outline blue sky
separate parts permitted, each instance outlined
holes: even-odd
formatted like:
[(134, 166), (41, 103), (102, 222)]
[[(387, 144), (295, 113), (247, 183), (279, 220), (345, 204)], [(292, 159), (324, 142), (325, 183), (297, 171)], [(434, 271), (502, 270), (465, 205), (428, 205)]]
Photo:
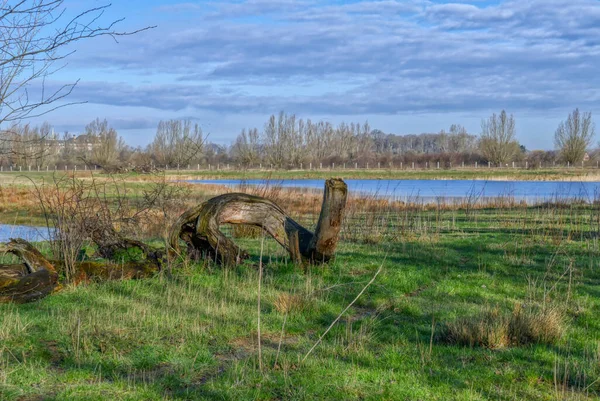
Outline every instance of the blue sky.
[[(457, 2), (416, 0), (348, 1), (277, 0), (225, 1), (133, 1), (115, 1), (104, 21), (125, 17), (121, 29), (133, 29), (148, 25), (158, 25), (155, 29), (115, 41), (100, 37), (78, 46), (65, 68), (51, 77), (55, 84), (82, 79), (69, 100), (89, 103), (68, 107), (45, 117), (60, 131), (80, 132), (84, 125), (96, 117), (107, 118), (130, 143), (142, 146), (151, 140), (159, 119), (191, 118), (197, 121), (214, 142), (229, 143), (243, 127), (261, 127), (269, 115), (283, 110), (304, 118), (361, 122), (368, 120), (372, 127), (399, 134), (437, 132), (457, 122), (473, 133), (479, 133), (481, 119), (504, 108), (516, 118), (518, 139), (530, 149), (552, 149), (555, 126), (576, 106), (600, 119), (600, 2), (596, 0), (466, 1)], [(69, 0), (67, 6), (73, 11), (105, 4), (99, 1)]]

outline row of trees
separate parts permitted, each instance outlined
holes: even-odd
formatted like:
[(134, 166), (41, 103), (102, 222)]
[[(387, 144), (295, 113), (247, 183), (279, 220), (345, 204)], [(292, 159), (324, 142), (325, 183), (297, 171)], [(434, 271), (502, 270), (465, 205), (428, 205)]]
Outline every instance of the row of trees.
[[(371, 130), (368, 124), (342, 123), (335, 127), (328, 122), (297, 119), (294, 115), (288, 115), (282, 112), (277, 117), (272, 115), (261, 133), (257, 128), (242, 130), (231, 149), (230, 157), (243, 165), (249, 166), (265, 163), (278, 167), (297, 166), (303, 163), (386, 162), (426, 162), (437, 161), (489, 162), (495, 165), (504, 165), (510, 162), (524, 161), (530, 156), (516, 138), (516, 125), (514, 117), (503, 110), (498, 114), (492, 114), (489, 118), (482, 120), (480, 136), (470, 134), (460, 125), (452, 125), (448, 132), (444, 130), (435, 134), (405, 135), (386, 134), (379, 130)], [(595, 128), (590, 113), (581, 113), (575, 108), (565, 122), (561, 122), (555, 133), (556, 152), (545, 152), (543, 157), (536, 151), (536, 159), (574, 164), (582, 161), (588, 151), (595, 133)]]
[(575, 164), (583, 160), (593, 140), (595, 129), (590, 113), (581, 113), (577, 108), (558, 127), (555, 133), (556, 151), (542, 151), (526, 152), (516, 139), (516, 125), (514, 117), (503, 110), (482, 121), (480, 136), (470, 134), (461, 125), (452, 125), (448, 131), (443, 130), (436, 134), (402, 135), (387, 134), (379, 130), (372, 130), (368, 123), (341, 123), (335, 126), (329, 122), (304, 120), (282, 112), (269, 118), (262, 131), (255, 128), (242, 130), (232, 145), (227, 147), (206, 143), (206, 138), (199, 125), (187, 120), (159, 121), (153, 141), (145, 148), (129, 147), (107, 120), (96, 119), (85, 126), (83, 134), (76, 136), (66, 133), (60, 136), (55, 135), (50, 124), (45, 123), (40, 126), (17, 125), (0, 132), (0, 163), (5, 165), (44, 166), (60, 164), (86, 164), (102, 166), (147, 165), (175, 167), (202, 164), (231, 163), (247, 167), (262, 165), (283, 168), (323, 164), (327, 165), (349, 163), (395, 165), (415, 163), (421, 165), (439, 162), (444, 166), (478, 162), (505, 165), (511, 162), (528, 162), (532, 166), (546, 165), (559, 162)]
[(322, 121), (314, 122), (310, 120), (296, 119), (296, 115), (288, 115), (282, 112), (278, 116), (272, 115), (269, 119), (261, 133), (255, 128), (242, 131), (233, 144), (230, 154), (231, 158), (244, 165), (250, 166), (262, 163), (268, 164), (278, 167), (297, 166), (303, 163), (323, 161), (332, 162), (345, 160), (366, 159), (372, 157), (374, 151), (372, 138), (373, 134), (368, 124), (342, 123), (335, 127), (331, 123)]
[(145, 148), (135, 148), (128, 146), (115, 129), (109, 125), (108, 121), (97, 118), (85, 126), (83, 133), (77, 136), (67, 132), (60, 135), (56, 134), (49, 123), (45, 122), (41, 126), (15, 125), (6, 130), (0, 131), (0, 165), (37, 166), (44, 167), (54, 165), (73, 164), (83, 164), (107, 167), (134, 165), (182, 166), (194, 162), (202, 162), (214, 152), (212, 147), (210, 152), (204, 149), (204, 136), (199, 126), (186, 120), (176, 120), (160, 121), (153, 142)]
[(476, 136), (469, 134), (461, 125), (452, 125), (449, 132), (443, 130), (439, 133), (401, 136), (385, 133), (379, 130), (372, 130), (368, 123), (341, 123), (335, 126), (328, 122), (298, 119), (294, 116), (281, 112), (278, 116), (272, 115), (261, 133), (257, 128), (245, 129), (239, 134), (230, 150), (230, 158), (243, 166), (271, 165), (277, 168), (322, 163), (329, 164), (334, 163), (399, 162), (413, 160), (420, 155), (428, 159), (439, 158), (443, 155), (461, 155), (464, 161), (477, 152), (478, 140)]

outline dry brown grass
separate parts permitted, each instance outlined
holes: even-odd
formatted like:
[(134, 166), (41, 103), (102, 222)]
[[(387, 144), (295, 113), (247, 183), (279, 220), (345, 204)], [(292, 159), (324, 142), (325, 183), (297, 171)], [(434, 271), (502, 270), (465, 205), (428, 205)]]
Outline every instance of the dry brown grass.
[(486, 310), (479, 315), (460, 318), (453, 322), (447, 323), (442, 335), (443, 340), (449, 343), (470, 346), (470, 347), (479, 346), (494, 349), (510, 346), (520, 346), (530, 344), (552, 344), (557, 342), (565, 332), (566, 317), (564, 311), (556, 306), (546, 306), (522, 305), (518, 304), (510, 314), (502, 313), (498, 307)]
[(38, 207), (38, 203), (35, 197), (31, 196), (31, 189), (18, 186), (14, 186), (0, 186), (0, 212), (19, 210), (28, 210)]
[(515, 306), (512, 313), (508, 329), (512, 342), (519, 345), (524, 344), (531, 344), (535, 343), (550, 344), (554, 343), (560, 339), (564, 333), (566, 317), (563, 309), (553, 305), (543, 307), (531, 306), (526, 306), (519, 304)]
[(300, 312), (304, 311), (310, 308), (312, 304), (311, 300), (305, 296), (299, 294), (281, 293), (273, 300), (273, 305), (278, 312), (282, 314), (288, 314)]
[(509, 344), (508, 323), (506, 317), (502, 315), (498, 308), (494, 308), (472, 317), (463, 317), (447, 324), (443, 336), (446, 341), (454, 344), (467, 345), (471, 347), (478, 346), (489, 348), (503, 348)]

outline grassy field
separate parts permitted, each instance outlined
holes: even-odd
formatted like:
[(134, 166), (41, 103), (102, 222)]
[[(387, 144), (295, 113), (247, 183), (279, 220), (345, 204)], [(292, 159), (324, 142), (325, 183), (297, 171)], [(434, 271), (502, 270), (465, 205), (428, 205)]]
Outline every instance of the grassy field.
[(277, 179), (325, 179), (333, 176), (348, 179), (399, 179), (403, 180), (422, 179), (433, 179), (448, 180), (452, 179), (469, 180), (535, 180), (546, 181), (567, 180), (596, 181), (600, 180), (600, 171), (594, 168), (548, 169), (518, 169), (502, 168), (504, 169), (482, 167), (477, 169), (394, 169), (364, 169), (282, 170), (233, 170), (169, 171), (168, 174), (172, 176), (188, 176), (192, 178), (215, 179), (262, 179), (266, 178)]
[[(258, 310), (258, 281), (262, 238), (245, 237), (236, 239), (249, 250), (253, 258), (237, 268), (222, 268), (209, 263), (186, 263), (172, 273), (145, 280), (86, 284), (67, 288), (36, 303), (23, 305), (0, 304), (0, 399), (5, 400), (325, 400), (593, 400), (600, 396), (600, 247), (598, 241), (600, 214), (597, 205), (544, 205), (529, 207), (515, 205), (481, 208), (387, 204), (373, 200), (350, 203), (337, 259), (327, 266), (311, 266), (305, 270), (290, 263), (274, 241), (264, 240), (260, 314)], [(314, 223), (319, 200), (280, 195), (277, 200), (309, 227)], [(347, 306), (351, 305), (329, 332), (325, 332)], [(381, 267), (372, 285), (365, 287)]]
[[(477, 169), (472, 168), (438, 169), (433, 168), (427, 169), (346, 169), (280, 170), (255, 169), (247, 170), (224, 169), (216, 170), (170, 170), (165, 174), (172, 179), (281, 179), (323, 179), (333, 177), (338, 177), (346, 179), (399, 179), (403, 180), (422, 179), (434, 179), (447, 180), (451, 179), (472, 180), (526, 180), (549, 181), (565, 180), (580, 181), (600, 181), (600, 170), (594, 167), (579, 168), (523, 169), (481, 167)], [(9, 182), (16, 180), (22, 182), (25, 173), (11, 172), (12, 173), (2, 172), (0, 176), (0, 183)], [(54, 172), (27, 172), (26, 176), (38, 180), (53, 176)], [(127, 176), (132, 180), (145, 180), (153, 176), (133, 174)], [(79, 171), (74, 174), (80, 177), (90, 176), (90, 172)], [(97, 176), (102, 176), (102, 172), (93, 172)], [(56, 174), (65, 174), (61, 170)]]

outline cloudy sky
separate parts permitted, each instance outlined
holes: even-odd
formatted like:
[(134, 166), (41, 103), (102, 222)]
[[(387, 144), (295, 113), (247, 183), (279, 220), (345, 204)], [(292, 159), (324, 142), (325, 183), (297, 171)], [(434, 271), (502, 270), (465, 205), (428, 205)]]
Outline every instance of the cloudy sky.
[[(600, 0), (463, 1), (459, 2), (414, 0), (352, 1), (272, 0), (199, 1), (131, 0), (114, 2), (104, 21), (125, 17), (121, 30), (157, 24), (157, 28), (115, 41), (102, 37), (84, 43), (69, 59), (69, 65), (52, 77), (56, 84), (82, 79), (69, 100), (89, 103), (66, 108), (45, 117), (59, 130), (80, 131), (93, 117), (107, 118), (131, 144), (144, 145), (150, 141), (159, 119), (191, 118), (197, 121), (213, 142), (228, 143), (245, 127), (261, 127), (269, 115), (283, 110), (303, 118), (324, 119), (334, 122), (368, 120), (372, 127), (397, 134), (436, 132), (458, 122), (474, 133), (479, 133), (481, 119), (504, 108), (516, 118), (518, 139), (530, 149), (552, 148), (554, 128), (575, 107), (592, 112), (600, 122)], [(105, 4), (92, 0), (68, 0), (71, 11)]]

